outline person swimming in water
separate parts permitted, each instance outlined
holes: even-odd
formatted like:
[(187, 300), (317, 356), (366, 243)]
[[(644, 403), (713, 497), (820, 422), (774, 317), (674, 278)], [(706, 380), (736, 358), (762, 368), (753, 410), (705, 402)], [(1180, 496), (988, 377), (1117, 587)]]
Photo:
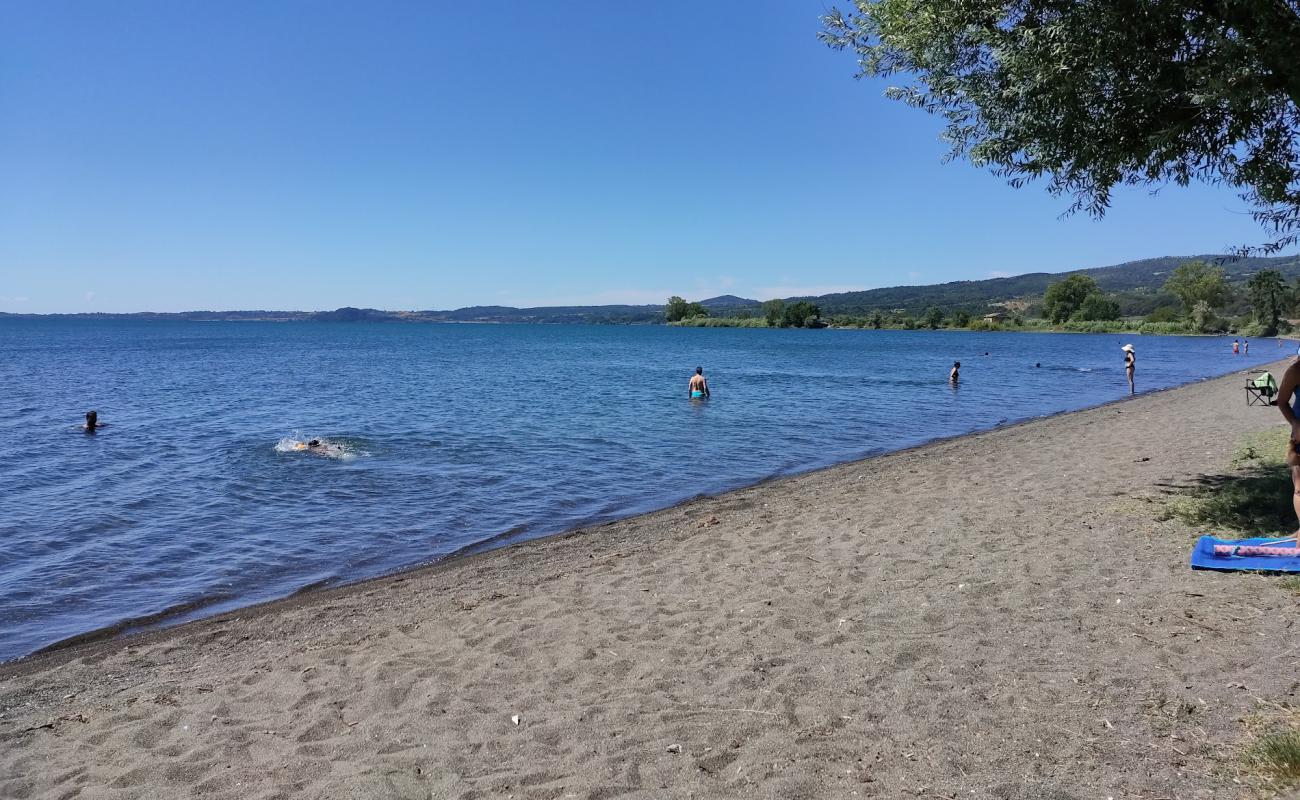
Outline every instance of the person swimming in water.
[(710, 391), (707, 381), (703, 375), (703, 371), (702, 367), (697, 367), (693, 376), (691, 376), (688, 386), (688, 394), (691, 399), (705, 399), (710, 397)]
[(960, 361), (955, 361), (950, 372), (949, 382), (956, 385), (959, 381), (959, 372), (961, 365)]
[(94, 433), (99, 425), (97, 417), (97, 410), (86, 411), (84, 429), (86, 433)]
[(297, 442), (293, 449), (320, 455), (333, 457), (342, 453), (342, 449), (339, 445), (328, 443), (318, 439), (312, 439), (306, 442)]

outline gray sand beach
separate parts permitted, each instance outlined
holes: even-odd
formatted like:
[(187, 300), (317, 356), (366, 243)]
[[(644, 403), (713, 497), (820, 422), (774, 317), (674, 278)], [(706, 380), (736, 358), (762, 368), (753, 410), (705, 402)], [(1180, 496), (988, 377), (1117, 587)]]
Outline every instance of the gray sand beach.
[(1300, 655), (1296, 597), (1265, 576), (1192, 572), (1186, 558), (1199, 531), (1157, 513), (1170, 488), (1225, 470), (1243, 436), (1282, 425), (1276, 409), (1245, 406), (1242, 374), (772, 482), (639, 517), (158, 631), (56, 651), (0, 667), (0, 798), (795, 798), (806, 797), (1059, 798), (1246, 798), (1258, 789), (1239, 768), (1252, 714), (1297, 703)]

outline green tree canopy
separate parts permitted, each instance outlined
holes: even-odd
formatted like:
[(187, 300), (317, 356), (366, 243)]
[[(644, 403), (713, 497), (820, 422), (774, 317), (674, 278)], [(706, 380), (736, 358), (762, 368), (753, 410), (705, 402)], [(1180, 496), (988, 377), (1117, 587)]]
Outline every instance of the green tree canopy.
[(906, 84), (887, 89), (887, 96), (944, 117), (952, 155), (991, 168), (1017, 186), (1046, 175), (1050, 193), (1074, 197), (1072, 208), (1103, 216), (1117, 184), (1189, 184), (1193, 179), (1237, 187), (1274, 240), (1258, 250), (1274, 252), (1300, 239), (1300, 38), (1300, 0), (1173, 0), (1137, 3), (1100, 0), (991, 0), (957, 3), (950, 0), (853, 0), (856, 14), (833, 10), (823, 18), (822, 41), (858, 52), (861, 76), (910, 76)]
[(816, 320), (820, 315), (820, 308), (809, 301), (801, 300), (785, 306), (780, 323), (781, 327), (807, 327), (808, 323)]
[(1213, 308), (1204, 300), (1198, 300), (1195, 304), (1190, 313), (1190, 319), (1195, 330), (1201, 332), (1210, 332), (1216, 325), (1216, 321)]
[(1121, 318), (1121, 310), (1118, 302), (1108, 299), (1098, 291), (1086, 296), (1078, 308), (1072, 316), (1073, 319), (1084, 321), (1102, 321), (1117, 320)]
[(664, 313), (666, 321), (672, 322), (699, 317), (709, 317), (709, 312), (708, 308), (699, 303), (689, 303), (679, 296), (673, 296), (668, 299)]
[(1263, 270), (1251, 277), (1247, 284), (1247, 288), (1256, 319), (1264, 329), (1263, 335), (1271, 336), (1277, 332), (1279, 320), (1288, 298), (1288, 290), (1281, 273), (1275, 270)]
[(762, 307), (765, 318), (770, 327), (777, 327), (781, 325), (785, 310), (785, 304), (783, 300), (779, 299), (772, 299), (762, 303)]
[(1073, 274), (1049, 286), (1044, 296), (1042, 315), (1053, 323), (1061, 323), (1071, 318), (1082, 305), (1087, 297), (1100, 291), (1095, 280), (1088, 276), (1080, 274)]
[(1162, 323), (1177, 322), (1180, 317), (1178, 308), (1172, 306), (1162, 305), (1153, 310), (1145, 319), (1146, 322)]
[(926, 311), (923, 319), (926, 325), (932, 329), (937, 329), (942, 323), (944, 315), (942, 310), (937, 306), (930, 306)]
[(1175, 269), (1164, 284), (1164, 290), (1177, 297), (1190, 317), (1198, 304), (1204, 302), (1211, 311), (1223, 307), (1231, 297), (1231, 290), (1225, 279), (1223, 269), (1197, 260), (1184, 263)]

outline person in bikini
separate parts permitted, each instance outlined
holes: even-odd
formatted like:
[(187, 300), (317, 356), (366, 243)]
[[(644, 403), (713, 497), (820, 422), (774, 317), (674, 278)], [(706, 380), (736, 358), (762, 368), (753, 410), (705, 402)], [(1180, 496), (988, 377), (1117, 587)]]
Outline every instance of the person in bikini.
[(691, 399), (702, 399), (709, 398), (710, 395), (707, 381), (704, 377), (702, 367), (697, 367), (695, 373), (690, 379), (688, 387), (688, 394)]
[[(1286, 456), (1286, 463), (1290, 470), (1293, 484), (1293, 507), (1300, 520), (1300, 453), (1296, 452), (1300, 444), (1300, 394), (1296, 393), (1300, 385), (1300, 358), (1297, 358), (1285, 371), (1279, 387), (1277, 398), (1277, 407), (1290, 426)], [(1292, 537), (1300, 547), (1300, 529)]]

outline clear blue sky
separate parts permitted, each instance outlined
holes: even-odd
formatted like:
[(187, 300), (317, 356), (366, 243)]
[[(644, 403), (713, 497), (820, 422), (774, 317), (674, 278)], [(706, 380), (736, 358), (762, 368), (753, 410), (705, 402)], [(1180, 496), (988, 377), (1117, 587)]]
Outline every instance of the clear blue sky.
[(1016, 190), (965, 163), (943, 164), (938, 121), (882, 97), (883, 83), (854, 81), (854, 56), (829, 50), (815, 39), (824, 0), (501, 3), (443, 2), (0, 2), (0, 311), (39, 312), (215, 309), (448, 308), (474, 304), (661, 302), (669, 292), (695, 299), (728, 292), (756, 298), (1103, 265), (1144, 257), (1205, 252), (1264, 239), (1232, 192), (1206, 187), (1121, 193), (1107, 219), (1057, 218), (1067, 204), (1037, 187)]

